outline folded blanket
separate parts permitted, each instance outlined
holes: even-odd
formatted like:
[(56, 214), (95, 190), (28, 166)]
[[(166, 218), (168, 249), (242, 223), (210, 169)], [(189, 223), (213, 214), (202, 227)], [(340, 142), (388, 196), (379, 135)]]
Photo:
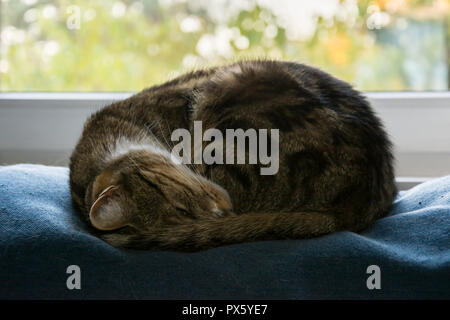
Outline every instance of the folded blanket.
[[(342, 232), (308, 240), (265, 241), (226, 246), (196, 253), (159, 252), (116, 249), (88, 233), (85, 225), (72, 207), (68, 185), (68, 168), (34, 165), (0, 166), (0, 299), (33, 298), (93, 298), (98, 299), (121, 298), (172, 299), (377, 299), (397, 298), (404, 299), (450, 298), (450, 176), (427, 182), (399, 195), (390, 214), (362, 233)], [(71, 264), (79, 267), (81, 288), (69, 290), (65, 283), (71, 274), (66, 271)], [(380, 289), (368, 289), (367, 282), (378, 285)], [(379, 273), (373, 269), (368, 266), (379, 266)]]

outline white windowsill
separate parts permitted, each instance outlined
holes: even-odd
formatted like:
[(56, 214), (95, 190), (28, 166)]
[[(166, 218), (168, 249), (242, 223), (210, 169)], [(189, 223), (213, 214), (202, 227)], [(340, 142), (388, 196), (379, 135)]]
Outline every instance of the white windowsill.
[[(18, 93), (0, 93), (0, 165), (22, 162), (62, 165), (67, 165), (69, 156), (81, 132), (84, 121), (93, 112), (114, 101), (122, 100), (134, 94), (129, 92), (81, 93), (74, 92), (68, 93)], [(450, 174), (450, 91), (446, 92), (369, 92), (365, 94), (376, 112), (382, 120), (394, 144), (396, 163), (397, 182), (402, 190), (431, 178)]]

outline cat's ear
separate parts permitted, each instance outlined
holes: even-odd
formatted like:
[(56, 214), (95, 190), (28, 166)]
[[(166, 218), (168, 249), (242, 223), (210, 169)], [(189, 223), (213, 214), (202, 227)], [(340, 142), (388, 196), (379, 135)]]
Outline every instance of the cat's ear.
[(123, 191), (120, 186), (112, 185), (104, 189), (100, 194), (91, 207), (89, 217), (91, 222), (94, 227), (100, 230), (116, 230), (129, 224), (128, 218), (126, 212), (124, 200), (122, 194)]

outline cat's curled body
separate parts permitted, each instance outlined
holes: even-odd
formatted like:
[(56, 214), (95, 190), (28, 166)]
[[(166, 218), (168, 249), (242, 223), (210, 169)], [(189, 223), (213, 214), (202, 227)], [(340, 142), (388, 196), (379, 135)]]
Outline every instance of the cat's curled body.
[[(194, 251), (222, 245), (256, 240), (308, 238), (342, 230), (360, 231), (387, 213), (397, 192), (393, 175), (391, 145), (379, 121), (364, 98), (347, 84), (319, 70), (298, 63), (260, 60), (239, 62), (231, 65), (188, 73), (164, 84), (147, 89), (129, 98), (106, 107), (91, 116), (71, 157), (70, 170), (70, 186), (74, 204), (99, 236), (114, 246), (144, 249), (162, 249)], [(184, 128), (193, 131), (193, 121), (202, 121), (203, 129), (216, 128), (225, 133), (225, 129), (279, 129), (279, 172), (273, 175), (260, 175), (261, 164), (242, 164), (182, 165), (171, 158), (171, 134), (173, 129)]]

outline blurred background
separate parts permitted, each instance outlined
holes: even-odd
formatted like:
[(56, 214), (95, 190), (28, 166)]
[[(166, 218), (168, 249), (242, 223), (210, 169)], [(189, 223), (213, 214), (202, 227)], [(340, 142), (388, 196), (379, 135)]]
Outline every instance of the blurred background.
[(0, 92), (47, 91), (51, 92), (70, 91), (94, 92), (105, 91), (137, 91), (176, 76), (185, 71), (241, 58), (259, 58), (263, 57), (294, 60), (314, 65), (351, 83), (361, 91), (446, 91), (450, 85), (450, 0), (317, 0), (123, 0), (119, 1), (103, 0), (1, 0), (0, 67)]

